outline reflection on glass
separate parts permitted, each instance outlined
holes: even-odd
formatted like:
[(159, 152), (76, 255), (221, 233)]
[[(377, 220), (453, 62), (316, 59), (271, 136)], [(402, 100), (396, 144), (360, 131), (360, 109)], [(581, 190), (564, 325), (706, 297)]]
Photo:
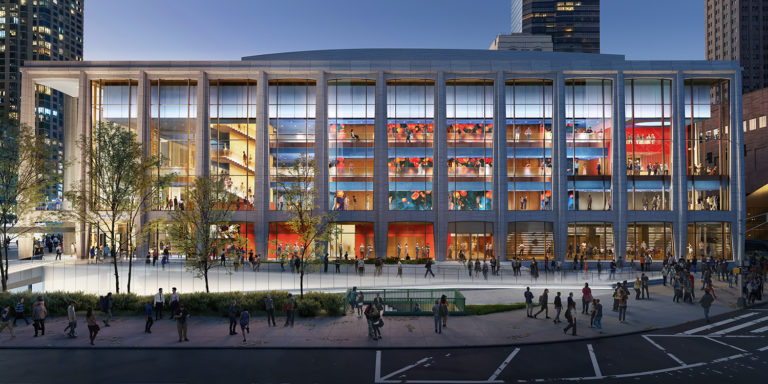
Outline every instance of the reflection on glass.
[(487, 222), (454, 222), (448, 224), (448, 250), (447, 259), (452, 260), (467, 261), (493, 258), (495, 254), (493, 244), (493, 223)]

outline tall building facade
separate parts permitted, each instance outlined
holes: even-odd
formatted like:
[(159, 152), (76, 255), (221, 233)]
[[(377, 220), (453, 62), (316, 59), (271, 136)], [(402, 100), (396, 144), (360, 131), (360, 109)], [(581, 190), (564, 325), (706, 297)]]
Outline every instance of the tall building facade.
[(768, 0), (706, 0), (706, 60), (734, 60), (739, 62), (743, 69), (742, 93), (747, 93), (768, 87)]
[[(81, 61), (83, 57), (83, 12), (84, 0), (0, 0), (0, 51), (2, 59), (2, 71), (0, 71), (0, 116), (18, 119), (19, 115), (21, 95), (21, 76), (20, 69), (26, 61)], [(35, 122), (38, 132), (44, 132), (58, 154), (52, 165), (63, 173), (64, 145), (64, 133), (71, 108), (65, 94), (45, 86), (39, 86), (36, 90), (37, 98), (35, 102), (37, 117)], [(55, 208), (57, 199), (61, 197), (61, 187), (49, 192), (48, 208)]]
[(513, 34), (518, 33), (522, 33), (522, 6), (523, 0), (511, 0), (511, 25), (510, 32)]
[[(176, 175), (142, 225), (152, 223), (147, 246), (169, 244), (163, 222), (186, 201), (192, 176), (223, 178), (236, 200), (231, 229), (247, 239), (247, 248), (273, 259), (298, 239), (286, 223), (291, 216), (282, 199), (280, 185), (292, 179), (286, 171), (298, 157), (308, 156), (321, 165), (313, 175), (319, 197), (316, 205), (334, 213), (341, 232), (329, 244), (330, 257), (427, 257), (450, 261), (463, 258), (542, 259), (546, 256), (568, 262), (581, 255), (587, 260), (625, 260), (648, 254), (658, 261), (665, 256), (740, 259), (743, 253), (744, 221), (743, 132), (741, 126), (740, 68), (733, 62), (681, 61), (627, 61), (623, 56), (572, 53), (471, 50), (365, 49), (298, 52), (245, 57), (242, 61), (176, 62), (34, 62), (24, 66), (24, 99), (33, 98), (35, 86), (55, 85), (77, 98), (78, 124), (72, 127), (74, 134), (86, 134), (105, 120), (135, 131), (148, 152), (166, 159), (156, 172)], [(77, 230), (78, 256), (100, 238), (86, 226)], [(88, 186), (80, 169), (64, 186)], [(23, 103), (22, 120), (34, 119), (33, 106)], [(713, 88), (720, 94), (710, 99)]]
[(600, 0), (563, 1), (549, 0), (522, 0), (522, 32), (528, 34), (544, 34), (552, 36), (554, 51), (565, 52), (600, 53)]

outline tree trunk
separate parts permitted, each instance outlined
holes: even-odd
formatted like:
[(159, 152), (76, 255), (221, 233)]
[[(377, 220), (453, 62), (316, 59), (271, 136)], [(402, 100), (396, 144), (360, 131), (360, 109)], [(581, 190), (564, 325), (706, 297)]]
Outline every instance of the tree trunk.
[(208, 269), (204, 270), (204, 275), (205, 285), (206, 293), (209, 293), (208, 273)]
[(305, 262), (304, 257), (301, 258), (300, 273), (300, 299), (303, 299), (303, 282), (305, 267)]
[(0, 267), (0, 272), (2, 272), (2, 291), (5, 292), (7, 291), (7, 283), (9, 278), (8, 275), (8, 245), (5, 241), (5, 235), (3, 239), (2, 249), (4, 250), (4, 255), (0, 256), (3, 257), (3, 263)]
[[(111, 238), (110, 243), (112, 247), (110, 251), (114, 268), (115, 281), (116, 287), (115, 293), (118, 294), (120, 293), (119, 288), (119, 275), (117, 261), (116, 257), (115, 242), (115, 234), (113, 229), (111, 232)], [(114, 222), (112, 227), (114, 228)]]
[(129, 267), (127, 285), (127, 293), (131, 294), (131, 288), (132, 266), (133, 253), (132, 234), (132, 226), (129, 226), (128, 233), (128, 242), (127, 240), (128, 247)]

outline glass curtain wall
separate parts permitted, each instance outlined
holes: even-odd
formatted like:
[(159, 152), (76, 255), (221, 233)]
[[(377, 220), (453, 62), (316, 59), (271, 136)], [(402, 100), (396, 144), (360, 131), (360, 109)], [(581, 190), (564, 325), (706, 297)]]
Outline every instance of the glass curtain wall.
[(434, 258), (434, 249), (433, 224), (430, 222), (394, 222), (388, 224), (387, 257), (395, 257), (399, 259), (412, 260), (420, 258)]
[(339, 230), (336, 236), (332, 238), (328, 245), (329, 249), (327, 251), (330, 258), (340, 258), (344, 260), (357, 259), (362, 257), (367, 258), (372, 258), (376, 257), (375, 253), (374, 236), (374, 224), (370, 222), (336, 222)]
[(136, 132), (137, 126), (137, 92), (138, 82), (134, 80), (94, 80), (92, 83), (92, 115), (91, 119), (92, 127), (94, 127), (101, 123), (113, 123), (131, 131)]
[(599, 222), (593, 223), (575, 223), (569, 223), (567, 238), (568, 247), (566, 260), (579, 260), (582, 258), (586, 260), (613, 260), (614, 256), (614, 241), (612, 223)]
[(328, 84), (328, 119), (329, 129), (328, 138), (329, 200), (331, 210), (373, 210), (374, 129), (375, 109), (375, 80), (330, 80)]
[(673, 234), (672, 223), (666, 222), (655, 222), (647, 223), (638, 222), (634, 223), (629, 223), (627, 229), (627, 243), (626, 260), (640, 259), (642, 257), (650, 256), (654, 260), (662, 260), (667, 256), (674, 256), (673, 245)]
[(210, 115), (211, 177), (216, 180), (220, 178), (224, 180), (225, 187), (237, 198), (231, 207), (237, 210), (253, 210), (254, 196), (253, 192), (256, 163), (256, 82), (245, 80), (240, 81), (220, 80), (213, 80), (210, 84)]
[(730, 223), (726, 222), (696, 222), (688, 224), (688, 246), (687, 244), (688, 259), (695, 257), (699, 260), (703, 260), (713, 258), (717, 260), (722, 259), (729, 260), (733, 260), (733, 254), (731, 244), (731, 234)]
[(471, 260), (494, 258), (493, 235), (493, 223), (489, 222), (452, 222), (448, 224), (448, 250), (447, 259), (464, 261)]
[(434, 165), (433, 147), (434, 135), (434, 82), (430, 80), (389, 80), (387, 84), (387, 112), (388, 170), (389, 190), (388, 201), (390, 210), (432, 210), (433, 171)]
[(566, 93), (566, 122), (568, 193), (568, 210), (611, 210), (611, 150), (612, 128), (612, 81), (603, 79), (573, 79), (565, 81)]
[(729, 196), (728, 192), (729, 178), (729, 150), (730, 142), (729, 127), (730, 115), (729, 84), (728, 80), (698, 79), (690, 79), (685, 81), (686, 142), (687, 146), (686, 154), (688, 183), (688, 210), (728, 210)]
[(630, 79), (625, 82), (626, 151), (627, 155), (626, 166), (627, 170), (628, 210), (671, 210), (671, 170), (672, 130), (671, 107), (671, 80), (659, 79)]
[(515, 258), (522, 259), (535, 259), (542, 260), (549, 257), (550, 261), (554, 256), (554, 235), (552, 222), (508, 222), (507, 247), (507, 260), (511, 260)]
[[(287, 260), (294, 256), (298, 257), (302, 248), (300, 244), (300, 238), (298, 234), (292, 230), (288, 222), (269, 222), (268, 233), (268, 259), (278, 259), (282, 256)], [(314, 244), (310, 244), (310, 248), (306, 254), (308, 260), (317, 256), (314, 253), (315, 249)]]
[(552, 103), (552, 80), (512, 80), (506, 82), (506, 122), (507, 128), (506, 141), (508, 206), (508, 210), (552, 210), (552, 204)]
[(282, 210), (286, 208), (284, 199), (279, 190), (288, 183), (294, 182), (295, 175), (291, 176), (291, 170), (296, 161), (305, 158), (310, 161), (314, 160), (316, 101), (316, 89), (315, 82), (310, 80), (274, 80), (269, 82), (268, 92), (269, 106), (269, 172), (270, 194), (269, 198), (271, 210)]
[(178, 209), (184, 210), (187, 188), (193, 181), (195, 176), (195, 159), (196, 143), (195, 130), (197, 115), (197, 86), (195, 81), (189, 80), (152, 80), (151, 85), (151, 121), (150, 125), (152, 154), (161, 158), (162, 162), (158, 170), (158, 175), (174, 174), (175, 178), (170, 185), (163, 190), (160, 197), (161, 205), (157, 208), (169, 210)]
[(446, 89), (447, 138), (449, 210), (479, 211), (492, 209), (493, 165), (493, 152), (494, 148), (493, 131), (494, 84), (492, 80), (448, 80)]

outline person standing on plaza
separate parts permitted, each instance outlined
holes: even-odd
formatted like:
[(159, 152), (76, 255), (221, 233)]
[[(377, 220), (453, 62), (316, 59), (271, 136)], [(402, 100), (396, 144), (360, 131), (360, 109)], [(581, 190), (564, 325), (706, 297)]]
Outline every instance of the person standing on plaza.
[(626, 314), (627, 308), (628, 296), (625, 291), (621, 291), (619, 296), (618, 303), (619, 320), (622, 324), (626, 322)]
[(66, 334), (71, 338), (77, 337), (76, 328), (77, 322), (75, 308), (75, 302), (71, 300), (67, 310), (68, 325), (65, 329), (65, 332), (70, 331)]
[(231, 304), (229, 307), (228, 313), (229, 319), (229, 335), (235, 335), (237, 334), (236, 330), (237, 322), (237, 314), (236, 300), (232, 300)]
[(284, 310), (286, 314), (286, 321), (284, 325), (285, 326), (291, 325), (289, 326), (293, 327), (294, 325), (295, 317), (295, 313), (297, 305), (296, 301), (293, 297), (291, 293), (289, 293), (286, 300), (284, 304)]
[(328, 272), (329, 259), (329, 255), (330, 254), (326, 253), (323, 259), (324, 274)]
[(436, 299), (432, 308), (433, 317), (434, 321), (435, 329), (435, 333), (441, 334), (442, 330), (442, 325), (439, 311), (440, 311), (439, 299)]
[(567, 298), (566, 309), (573, 303), (575, 307), (575, 301), (573, 298), (573, 292), (569, 292), (569, 296)]
[(553, 323), (557, 324), (561, 322), (560, 317), (560, 316), (562, 309), (561, 292), (557, 292), (555, 297), (554, 300), (554, 309), (556, 310), (556, 314), (554, 318)]
[(533, 315), (533, 294), (534, 293), (530, 292), (530, 287), (526, 287), (526, 291), (524, 292), (524, 296), (525, 300), (527, 317), (532, 319)]
[[(159, 288), (154, 298), (155, 312), (155, 320), (159, 320), (163, 318), (162, 311), (163, 311), (164, 297), (162, 288)], [(174, 317), (175, 319), (175, 313), (173, 313)]]
[(6, 305), (0, 312), (0, 333), (2, 333), (6, 327), (8, 329), (12, 339), (15, 339), (15, 335), (10, 320), (10, 306)]
[(609, 280), (613, 280), (615, 277), (615, 275), (617, 267), (615, 260), (612, 260), (610, 264), (610, 267)]
[(589, 283), (585, 283), (584, 287), (582, 289), (582, 302), (583, 306), (582, 310), (582, 314), (587, 314), (588, 312), (589, 306), (592, 301), (592, 294), (591, 289), (588, 284)]
[(361, 318), (363, 313), (364, 299), (365, 301), (363, 292), (358, 292), (357, 297), (357, 303), (356, 303), (358, 318)]
[(545, 312), (545, 315), (546, 319), (551, 319), (548, 315), (548, 289), (545, 289), (541, 296), (539, 298), (539, 302), (540, 308), (538, 312), (532, 317), (536, 318), (541, 312)]
[(243, 343), (247, 342), (246, 341), (246, 332), (249, 333), (250, 314), (247, 309), (243, 309), (243, 310), (240, 315), (240, 321), (241, 333), (243, 337)]
[(47, 316), (47, 309), (43, 300), (43, 296), (38, 296), (36, 301), (33, 305), (32, 310), (33, 324), (35, 331), (34, 337), (38, 337), (38, 331), (40, 331), (43, 336), (45, 333), (45, 319)]
[(272, 299), (270, 294), (267, 294), (265, 298), (265, 309), (267, 317), (268, 326), (275, 326), (276, 328), (275, 315), (275, 309), (273, 299)]
[(109, 293), (103, 298), (103, 302), (99, 304), (103, 307), (101, 309), (104, 315), (104, 319), (103, 320), (105, 327), (110, 327), (109, 322), (112, 317), (112, 311), (114, 302), (113, 301), (111, 292), (107, 292)]
[(169, 301), (169, 303), (171, 315), (169, 319), (173, 320), (173, 316), (176, 311), (178, 308), (180, 297), (177, 291), (176, 287), (172, 287), (172, 292)]
[(93, 308), (89, 306), (87, 309), (86, 317), (86, 321), (89, 333), (90, 344), (94, 346), (94, 340), (100, 329), (95, 316), (93, 312)]
[(595, 313), (593, 323), (596, 328), (601, 329), (602, 329), (601, 322), (603, 314), (602, 309), (603, 311), (603, 307), (599, 299), (595, 299), (595, 310), (594, 308)]
[(705, 291), (699, 302), (702, 307), (704, 311), (704, 315), (707, 323), (710, 323), (709, 314), (711, 306), (714, 300), (714, 299), (709, 290), (708, 290), (706, 291)]
[(564, 329), (564, 334), (567, 334), (568, 330), (572, 328), (572, 336), (576, 336), (577, 329), (576, 324), (576, 317), (575, 313), (576, 309), (575, 301), (569, 304), (564, 316), (566, 318), (568, 325)]
[(334, 262), (335, 268), (335, 273), (340, 273), (341, 257), (342, 256), (340, 256), (336, 258)]
[(397, 273), (396, 277), (398, 277), (402, 279), (402, 275), (403, 269), (402, 263), (400, 259), (398, 259), (397, 264)]
[(661, 272), (663, 280), (663, 286), (666, 287), (667, 285), (667, 281), (669, 270), (667, 265), (666, 264), (662, 267)]
[(24, 310), (24, 297), (20, 298), (15, 307), (15, 315), (13, 323), (13, 326), (17, 326), (16, 325), (17, 320), (21, 319), (25, 321), (26, 325), (29, 325), (29, 321), (25, 315)]
[(151, 328), (154, 322), (152, 316), (152, 303), (151, 301), (146, 304), (145, 309), (145, 333), (151, 334)]
[(650, 299), (649, 288), (649, 279), (648, 277), (644, 272), (641, 277), (641, 281), (642, 297), (645, 299)]
[(448, 307), (447, 299), (446, 295), (442, 295), (440, 301), (439, 314), (441, 318), (442, 328), (443, 328), (447, 327)]
[(639, 300), (641, 299), (641, 289), (642, 285), (641, 281), (639, 277), (637, 277), (634, 283), (633, 287), (636, 294), (635, 300)]
[(355, 308), (357, 304), (357, 288), (353, 287), (351, 291), (349, 292), (348, 297), (348, 305), (349, 303), (351, 313), (354, 314), (355, 312)]
[(190, 341), (187, 337), (189, 312), (185, 308), (184, 304), (180, 304), (177, 310), (174, 315), (177, 323), (177, 330), (179, 338), (178, 342), (186, 341)]

